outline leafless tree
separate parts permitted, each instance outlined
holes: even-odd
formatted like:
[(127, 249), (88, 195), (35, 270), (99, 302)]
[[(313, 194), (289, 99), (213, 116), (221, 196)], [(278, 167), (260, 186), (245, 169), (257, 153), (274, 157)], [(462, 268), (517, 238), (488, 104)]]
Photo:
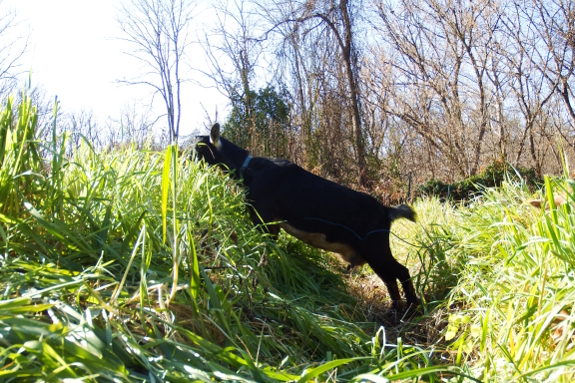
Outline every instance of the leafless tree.
[(28, 88), (24, 90), (24, 94), (21, 88), (16, 88), (13, 92), (15, 95), (15, 104), (19, 104), (24, 95), (30, 97), (33, 106), (35, 106), (38, 117), (37, 126), (37, 133), (38, 137), (50, 141), (52, 138), (52, 126), (51, 124), (53, 117), (55, 99), (53, 97), (49, 96), (45, 88), (41, 85), (34, 85), (29, 83)]
[(153, 126), (158, 120), (157, 116), (154, 120), (150, 116), (150, 112), (142, 112), (135, 103), (125, 105), (122, 109), (118, 118), (110, 117), (102, 122), (96, 117), (91, 109), (84, 109), (69, 111), (60, 111), (57, 125), (59, 137), (65, 130), (69, 135), (67, 149), (70, 155), (79, 149), (83, 140), (89, 142), (92, 147), (99, 150), (120, 145), (136, 145), (141, 148), (147, 144), (154, 146), (160, 137), (153, 136)]
[(6, 9), (2, 0), (0, 0), (0, 98), (4, 98), (18, 88), (17, 76), (22, 73), (19, 61), (28, 48), (28, 31), (25, 31), (23, 23), (19, 20), (17, 12), (11, 9)]
[[(340, 106), (346, 106), (351, 128), (351, 141), (355, 154), (355, 161), (358, 172), (358, 180), (361, 185), (367, 185), (366, 170), (366, 156), (364, 132), (362, 125), (361, 96), (359, 82), (359, 57), (357, 33), (362, 1), (339, 0), (339, 1), (330, 0), (314, 1), (292, 0), (284, 3), (270, 2), (259, 2), (271, 24), (270, 31), (279, 31), (290, 45), (294, 54), (293, 59), (294, 76), (298, 76), (300, 84), (305, 83), (301, 76), (307, 70), (314, 70), (310, 67), (305, 68), (304, 60), (302, 56), (305, 51), (304, 44), (307, 40), (309, 45), (315, 52), (307, 52), (316, 57), (322, 55), (322, 49), (334, 58), (329, 61), (323, 62), (325, 71), (337, 72), (337, 79), (341, 84), (345, 84), (346, 103), (340, 104), (344, 100), (339, 100)], [(303, 88), (299, 86), (298, 96), (301, 100), (307, 97), (310, 102), (310, 94), (304, 96)], [(309, 117), (303, 120), (305, 130), (309, 131), (311, 127)], [(335, 68), (341, 63), (341, 68)], [(310, 112), (306, 109), (304, 113)]]
[(214, 13), (214, 22), (207, 25), (202, 42), (210, 68), (210, 72), (204, 74), (211, 78), (216, 88), (233, 103), (235, 98), (234, 93), (250, 93), (257, 64), (263, 53), (262, 45), (257, 38), (257, 21), (249, 11), (247, 0), (217, 1), (213, 8)]
[[(215, 13), (214, 23), (210, 24), (204, 32), (202, 43), (209, 66), (209, 72), (205, 73), (212, 81), (217, 90), (227, 97), (233, 109), (245, 109), (247, 124), (243, 137), (235, 137), (239, 140), (238, 144), (255, 149), (253, 130), (254, 123), (252, 114), (254, 106), (253, 94), (256, 71), (257, 67), (262, 65), (264, 47), (258, 36), (259, 28), (258, 21), (250, 10), (250, 4), (247, 0), (216, 1), (213, 9)], [(245, 104), (240, 106), (239, 102)]]
[(490, 59), (487, 63), (486, 74), (489, 84), (488, 90), (490, 103), (488, 109), (489, 114), (490, 140), (492, 143), (492, 158), (497, 158), (503, 161), (508, 161), (509, 153), (509, 144), (513, 128), (510, 119), (510, 106), (508, 100), (512, 98), (513, 89), (511, 87), (514, 75), (508, 68), (507, 52), (514, 51), (514, 39), (507, 34), (502, 33), (492, 40), (492, 53)]
[(500, 17), (492, 2), (486, 0), (482, 1), (403, 0), (398, 2), (378, 2), (382, 36), (394, 53), (388, 56), (395, 60), (386, 64), (393, 68), (390, 88), (393, 92), (393, 100), (387, 112), (410, 124), (430, 146), (443, 155), (457, 170), (460, 176), (468, 176), (476, 173), (479, 167), (481, 154), (489, 124), (488, 95), (486, 69), (491, 58), (493, 37), (500, 27)]
[(139, 61), (142, 65), (142, 71), (132, 78), (119, 80), (121, 83), (132, 85), (144, 85), (152, 88), (152, 100), (158, 94), (161, 98), (165, 107), (168, 125), (170, 141), (177, 141), (179, 135), (181, 115), (181, 96), (182, 86), (185, 81), (182, 71), (182, 63), (192, 42), (190, 29), (191, 23), (195, 16), (196, 0), (124, 0), (118, 9), (116, 20), (122, 34), (121, 40), (127, 42), (130, 48), (125, 53)]
[[(337, 59), (329, 44), (329, 32), (321, 28), (310, 28), (300, 23), (288, 22), (298, 13), (297, 9), (302, 6), (300, 1), (290, 1), (282, 3), (269, 1), (259, 3), (260, 11), (264, 14), (270, 30), (275, 33), (266, 33), (265, 37), (276, 45), (275, 55), (279, 68), (283, 69), (283, 79), (290, 87), (294, 100), (292, 107), (292, 116), (294, 125), (298, 127), (299, 143), (292, 159), (312, 168), (323, 167), (324, 158), (321, 152), (329, 145), (322, 145), (318, 142), (324, 139), (317, 133), (322, 130), (320, 115), (325, 115), (320, 111), (324, 105), (328, 104), (326, 98), (321, 96), (329, 93), (326, 87), (333, 85), (332, 70), (328, 67)], [(337, 126), (331, 126), (332, 131), (337, 130)], [(340, 146), (339, 150), (344, 151)]]
[(149, 111), (143, 111), (139, 109), (136, 103), (131, 103), (126, 105), (121, 109), (119, 118), (110, 118), (108, 126), (113, 127), (115, 134), (113, 142), (124, 142), (133, 143), (141, 147), (142, 147), (147, 140), (153, 140), (153, 128), (158, 121), (158, 118), (152, 118)]
[[(541, 121), (546, 118), (546, 104), (551, 100), (556, 88), (557, 84), (546, 81), (546, 73), (549, 69), (550, 60), (545, 48), (541, 44), (541, 37), (534, 27), (532, 19), (534, 8), (516, 2), (503, 17), (506, 34), (511, 37), (512, 43), (507, 46), (505, 51), (496, 52), (505, 59), (508, 70), (508, 78), (511, 94), (515, 101), (516, 116), (520, 117), (521, 124), (517, 128), (516, 147), (513, 165), (518, 166), (526, 146), (528, 147), (532, 162), (537, 172), (541, 174), (542, 157), (537, 155), (536, 136), (545, 136), (544, 131), (546, 124)], [(539, 133), (535, 130), (539, 126)]]
[[(535, 47), (536, 54), (532, 55), (532, 62), (536, 66), (540, 76), (547, 80), (548, 87), (556, 91), (559, 96), (570, 119), (571, 132), (575, 134), (575, 5), (574, 1), (552, 0), (533, 0), (528, 3), (527, 11), (523, 11), (523, 15), (529, 18), (530, 23), (529, 30), (538, 36), (540, 44)], [(572, 146), (575, 150), (575, 139)]]
[(86, 140), (95, 148), (102, 148), (105, 142), (105, 133), (102, 128), (97, 119), (94, 115), (92, 110), (86, 109), (82, 109), (78, 111), (70, 113), (65, 113), (60, 116), (59, 126), (70, 134), (69, 143), (67, 146), (68, 151), (72, 153), (80, 148), (82, 140)]

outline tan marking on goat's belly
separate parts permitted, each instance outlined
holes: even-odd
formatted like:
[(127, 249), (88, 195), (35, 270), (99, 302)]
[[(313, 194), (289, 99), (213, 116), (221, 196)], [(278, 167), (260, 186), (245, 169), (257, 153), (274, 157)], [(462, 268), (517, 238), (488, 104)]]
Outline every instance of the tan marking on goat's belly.
[(352, 247), (346, 244), (337, 242), (330, 242), (326, 240), (326, 235), (322, 233), (313, 233), (304, 231), (296, 228), (284, 222), (279, 225), (289, 234), (312, 246), (339, 254), (343, 260), (349, 263), (353, 266), (359, 266), (365, 264), (366, 262)]

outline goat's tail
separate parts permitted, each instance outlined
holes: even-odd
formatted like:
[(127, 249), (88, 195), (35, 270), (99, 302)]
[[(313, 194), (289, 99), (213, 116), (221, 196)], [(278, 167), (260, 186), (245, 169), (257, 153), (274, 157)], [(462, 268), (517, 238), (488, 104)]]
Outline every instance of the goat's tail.
[(405, 204), (404, 204), (394, 207), (390, 207), (388, 211), (388, 216), (391, 221), (393, 221), (396, 219), (401, 218), (405, 218), (411, 221), (415, 222), (416, 218), (416, 214), (411, 207)]

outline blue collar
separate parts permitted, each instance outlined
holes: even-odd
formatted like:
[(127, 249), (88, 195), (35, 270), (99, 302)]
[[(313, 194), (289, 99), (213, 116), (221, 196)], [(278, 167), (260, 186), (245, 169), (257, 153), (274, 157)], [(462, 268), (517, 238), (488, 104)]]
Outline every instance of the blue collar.
[(252, 157), (248, 155), (244, 161), (240, 169), (240, 174), (243, 178), (244, 176), (244, 174), (252, 158)]

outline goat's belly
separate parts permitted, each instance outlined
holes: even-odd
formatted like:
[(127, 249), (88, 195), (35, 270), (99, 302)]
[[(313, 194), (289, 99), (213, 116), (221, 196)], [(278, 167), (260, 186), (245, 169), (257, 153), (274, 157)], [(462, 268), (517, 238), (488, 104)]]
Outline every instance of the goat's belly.
[(296, 228), (284, 222), (279, 225), (289, 234), (314, 247), (337, 253), (342, 257), (344, 261), (348, 262), (353, 266), (359, 266), (365, 264), (366, 262), (352, 247), (344, 243), (327, 241), (325, 233), (313, 233), (304, 231)]

